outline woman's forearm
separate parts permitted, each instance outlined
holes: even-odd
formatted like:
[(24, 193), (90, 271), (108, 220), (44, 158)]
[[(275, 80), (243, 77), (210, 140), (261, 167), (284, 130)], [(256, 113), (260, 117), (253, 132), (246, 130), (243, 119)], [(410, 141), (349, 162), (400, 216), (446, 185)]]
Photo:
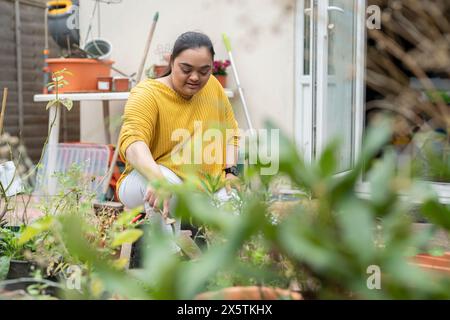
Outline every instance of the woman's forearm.
[(158, 165), (155, 161), (148, 146), (142, 141), (137, 141), (129, 145), (125, 153), (127, 161), (131, 164), (131, 166), (135, 169), (141, 174), (149, 181), (155, 179), (164, 178), (160, 170)]

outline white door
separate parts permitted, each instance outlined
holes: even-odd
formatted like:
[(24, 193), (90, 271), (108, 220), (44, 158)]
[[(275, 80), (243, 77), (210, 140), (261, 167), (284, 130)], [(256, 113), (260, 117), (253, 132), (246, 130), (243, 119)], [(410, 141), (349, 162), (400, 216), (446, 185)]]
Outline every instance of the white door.
[(350, 169), (360, 150), (363, 124), (364, 96), (365, 14), (365, 0), (298, 0), (297, 5), (297, 28), (296, 113), (296, 136), (297, 144), (308, 160), (312, 160), (321, 153), (329, 142), (335, 139), (340, 140), (340, 147), (337, 156), (339, 164), (338, 173)]

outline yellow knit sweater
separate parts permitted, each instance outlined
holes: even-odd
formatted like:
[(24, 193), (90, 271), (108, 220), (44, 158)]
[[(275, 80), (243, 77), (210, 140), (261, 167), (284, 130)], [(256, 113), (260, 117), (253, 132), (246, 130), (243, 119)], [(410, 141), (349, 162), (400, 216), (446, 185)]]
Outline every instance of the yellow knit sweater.
[[(120, 156), (126, 160), (125, 152), (129, 145), (137, 141), (143, 141), (148, 145), (155, 161), (171, 170), (184, 180), (190, 172), (203, 179), (206, 175), (223, 177), (223, 171), (226, 159), (226, 145), (231, 144), (237, 146), (239, 142), (238, 127), (231, 105), (221, 85), (215, 77), (211, 76), (206, 85), (189, 100), (182, 97), (171, 88), (157, 80), (149, 79), (142, 81), (132, 89), (124, 111), (122, 127), (119, 140)], [(117, 191), (122, 180), (133, 170), (132, 166), (126, 161), (126, 168), (117, 184)]]

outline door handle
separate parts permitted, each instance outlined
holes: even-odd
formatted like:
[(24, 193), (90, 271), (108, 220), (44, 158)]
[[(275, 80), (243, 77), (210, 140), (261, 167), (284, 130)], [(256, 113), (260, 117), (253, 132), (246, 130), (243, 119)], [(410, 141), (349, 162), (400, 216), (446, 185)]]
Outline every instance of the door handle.
[[(343, 14), (344, 13), (345, 13), (344, 9), (341, 8), (336, 6), (330, 6), (326, 9), (330, 12), (333, 11), (338, 12)], [(332, 23), (328, 25), (328, 29), (331, 30), (333, 30), (335, 28), (335, 24)]]
[[(335, 6), (330, 6), (326, 9), (329, 11), (334, 11), (342, 13), (345, 13), (345, 10), (339, 7)], [(313, 8), (307, 8), (305, 9), (304, 10), (305, 14), (307, 15), (311, 15), (312, 9)]]
[(341, 8), (336, 6), (329, 6), (328, 9), (328, 11), (334, 11), (342, 13), (345, 13), (344, 9)]

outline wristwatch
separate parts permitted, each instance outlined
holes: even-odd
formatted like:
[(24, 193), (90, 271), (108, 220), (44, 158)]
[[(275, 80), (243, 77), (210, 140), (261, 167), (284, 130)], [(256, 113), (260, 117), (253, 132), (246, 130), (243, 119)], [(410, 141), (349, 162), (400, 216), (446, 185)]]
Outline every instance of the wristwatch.
[(230, 173), (235, 176), (237, 177), (239, 175), (239, 171), (236, 165), (224, 169), (225, 173), (226, 174)]

